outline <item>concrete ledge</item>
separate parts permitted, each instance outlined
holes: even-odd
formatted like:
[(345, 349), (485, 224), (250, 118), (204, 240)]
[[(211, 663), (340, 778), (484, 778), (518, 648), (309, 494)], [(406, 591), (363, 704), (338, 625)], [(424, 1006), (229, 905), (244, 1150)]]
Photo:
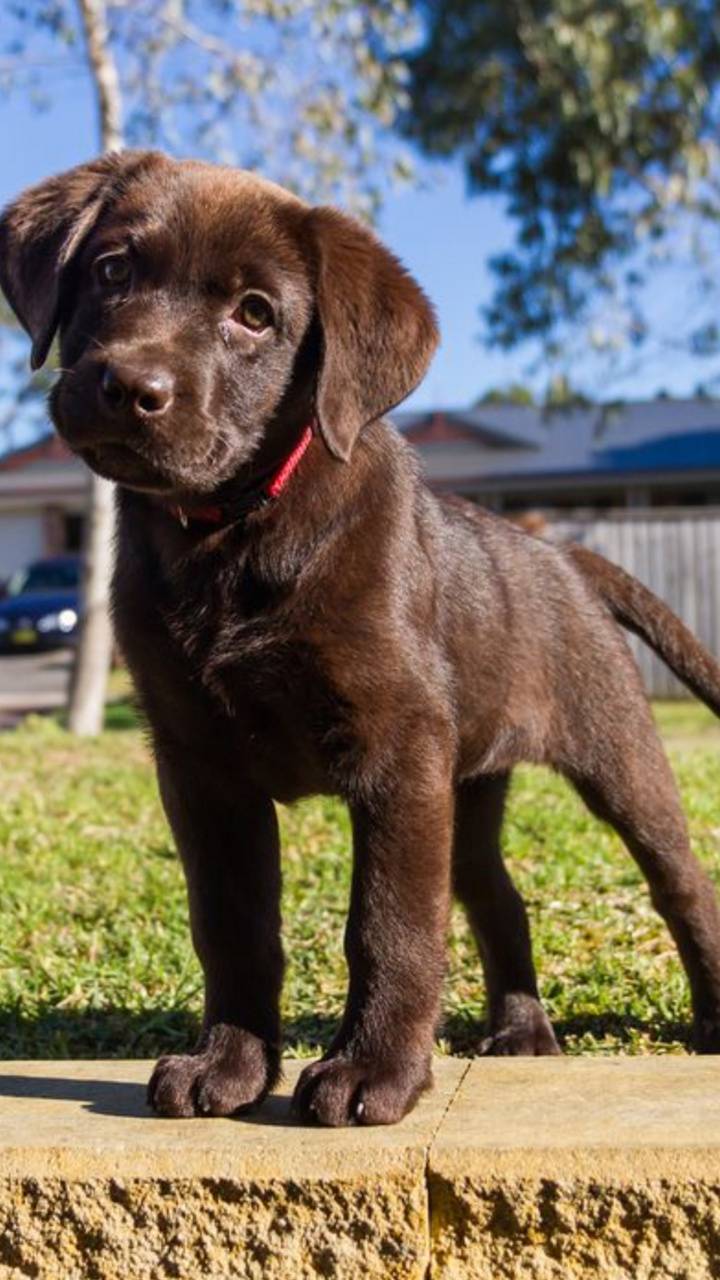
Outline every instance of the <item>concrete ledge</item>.
[(45, 1280), (145, 1280), (175, 1276), (187, 1280), (294, 1280), (309, 1277), (386, 1278), (426, 1276), (429, 1260), (426, 1169), (429, 1146), (467, 1066), (459, 1060), (439, 1061), (435, 1089), (400, 1127), (325, 1131), (291, 1124), (288, 1104), (301, 1064), (286, 1063), (284, 1083), (256, 1115), (240, 1120), (171, 1121), (153, 1118), (145, 1107), (145, 1086), (153, 1064), (139, 1062), (56, 1062), (0, 1063), (0, 1277), (38, 1276)]
[(566, 1280), (570, 1277), (645, 1280), (713, 1280), (720, 1275), (720, 1058), (671, 1057), (647, 1058), (503, 1059), (475, 1061), (465, 1076), (430, 1151), (428, 1169), (429, 1204), (431, 1208), (432, 1276), (448, 1280)]
[(147, 1280), (171, 1276), (194, 1280), (410, 1277), (450, 1280), (551, 1280), (598, 1275), (606, 1280), (711, 1279), (720, 1276), (720, 1059), (665, 1058), (436, 1061), (436, 1089), (400, 1127), (335, 1131), (303, 1128), (290, 1122), (287, 1107), (299, 1066), (288, 1062), (284, 1084), (256, 1116), (241, 1120), (161, 1121), (148, 1115), (143, 1089), (152, 1064), (112, 1062), (0, 1063), (0, 1276), (71, 1280)]

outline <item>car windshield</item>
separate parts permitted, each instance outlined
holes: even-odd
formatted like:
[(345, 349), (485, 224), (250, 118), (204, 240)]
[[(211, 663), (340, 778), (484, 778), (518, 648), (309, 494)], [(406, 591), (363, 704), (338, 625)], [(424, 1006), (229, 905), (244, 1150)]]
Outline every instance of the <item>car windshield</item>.
[(79, 572), (77, 564), (69, 563), (38, 563), (16, 573), (11, 579), (8, 586), (8, 595), (13, 596), (29, 593), (48, 593), (76, 589), (79, 584)]

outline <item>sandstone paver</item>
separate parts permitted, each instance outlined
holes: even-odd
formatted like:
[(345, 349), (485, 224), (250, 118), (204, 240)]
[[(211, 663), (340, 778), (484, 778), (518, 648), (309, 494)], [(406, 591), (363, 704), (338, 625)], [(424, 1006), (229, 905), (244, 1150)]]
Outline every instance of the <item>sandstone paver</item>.
[(289, 1099), (300, 1064), (287, 1064), (284, 1084), (255, 1116), (237, 1120), (166, 1121), (151, 1117), (143, 1104), (150, 1063), (84, 1062), (0, 1063), (0, 1278), (35, 1276), (55, 1280), (145, 1280), (172, 1276), (187, 1280), (280, 1280), (430, 1277), (434, 1280), (552, 1280), (597, 1277), (607, 1280), (716, 1280), (720, 1275), (720, 1058), (436, 1060), (436, 1089), (399, 1127), (332, 1131), (301, 1127), (288, 1116)]
[(143, 1100), (152, 1064), (139, 1062), (0, 1062), (0, 1277), (38, 1276), (45, 1280), (145, 1280), (169, 1276), (190, 1280), (339, 1278), (424, 1277), (428, 1266), (426, 1162), (429, 1145), (467, 1064), (442, 1058), (436, 1063), (436, 1087), (399, 1127), (325, 1131), (296, 1125), (289, 1116), (289, 1099), (301, 1064), (287, 1063), (284, 1082), (258, 1113), (245, 1119), (175, 1121), (151, 1117)]
[(606, 1280), (664, 1280), (710, 1280), (720, 1275), (720, 1058), (669, 1057), (476, 1060), (468, 1071), (431, 1149), (428, 1172), (431, 1207), (432, 1277), (453, 1280), (551, 1280), (596, 1276)]

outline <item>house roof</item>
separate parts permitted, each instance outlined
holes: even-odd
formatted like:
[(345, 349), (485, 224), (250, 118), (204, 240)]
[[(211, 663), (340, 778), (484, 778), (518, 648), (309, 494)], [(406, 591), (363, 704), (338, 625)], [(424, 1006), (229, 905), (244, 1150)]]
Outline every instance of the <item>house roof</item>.
[(79, 463), (63, 440), (54, 432), (49, 431), (31, 443), (12, 450), (0, 456), (0, 471), (5, 472), (41, 465), (45, 467), (49, 464), (78, 467)]
[[(462, 441), (486, 445), (491, 448), (535, 447), (537, 436), (536, 424), (521, 419), (513, 420), (509, 414), (506, 421), (494, 422), (481, 411), (472, 409), (465, 411), (434, 410), (424, 413), (397, 412), (390, 416), (408, 441), (419, 447), (435, 444), (444, 444)], [(502, 406), (509, 409), (515, 406)]]
[[(420, 447), (432, 478), (465, 483), (470, 479), (487, 480), (513, 476), (584, 476), (589, 478), (609, 474), (688, 472), (720, 468), (720, 402), (703, 399), (686, 400), (663, 400), (548, 411), (528, 406), (489, 404), (470, 411), (436, 411), (433, 431), (424, 433), (417, 422), (421, 415), (397, 413), (391, 415), (400, 432)], [(462, 460), (456, 446), (458, 425), (462, 432)]]
[(31, 444), (6, 453), (0, 460), (0, 501), (3, 511), (59, 505), (81, 510), (86, 501), (90, 473), (80, 459), (74, 456), (55, 433), (48, 433)]
[[(656, 400), (614, 405), (600, 405), (548, 412), (538, 407), (510, 404), (488, 404), (465, 410), (440, 409), (424, 412), (398, 410), (391, 415), (394, 424), (422, 454), (431, 480), (445, 486), (551, 477), (566, 479), (612, 477), (625, 480), (631, 475), (655, 476), (720, 470), (720, 401), (706, 399)], [(0, 457), (0, 475), (21, 470), (29, 481), (33, 473), (86, 473), (83, 465), (53, 431), (33, 443)]]

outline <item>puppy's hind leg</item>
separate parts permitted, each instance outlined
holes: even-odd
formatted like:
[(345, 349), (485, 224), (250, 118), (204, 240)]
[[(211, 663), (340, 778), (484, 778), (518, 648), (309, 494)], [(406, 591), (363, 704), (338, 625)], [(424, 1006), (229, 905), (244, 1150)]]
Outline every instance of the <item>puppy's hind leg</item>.
[(540, 1003), (532, 955), (529, 927), (524, 903), (505, 866), (501, 851), (500, 840), (509, 776), (505, 774), (478, 779), (457, 788), (453, 870), (455, 892), (465, 909), (480, 951), (485, 977), (488, 1002), (488, 1035), (479, 1048), (482, 1053), (493, 1055), (546, 1055), (560, 1052), (552, 1027)]
[(665, 921), (677, 945), (691, 988), (694, 1019), (694, 1044), (699, 1053), (720, 1053), (720, 914), (713, 884), (692, 852), (675, 781), (643, 694), (626, 685), (623, 691), (623, 713), (620, 718), (607, 716), (608, 724), (601, 726), (602, 750), (590, 747), (583, 765), (565, 771), (592, 812), (615, 827), (647, 879), (653, 904)]

